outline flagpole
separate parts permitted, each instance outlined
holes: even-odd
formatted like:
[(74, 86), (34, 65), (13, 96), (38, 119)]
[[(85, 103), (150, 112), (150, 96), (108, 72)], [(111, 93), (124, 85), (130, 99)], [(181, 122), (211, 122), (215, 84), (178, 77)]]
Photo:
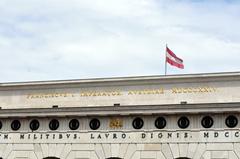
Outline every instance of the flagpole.
[(165, 77), (167, 74), (167, 49), (166, 51), (167, 47), (167, 43), (166, 45), (165, 52)]

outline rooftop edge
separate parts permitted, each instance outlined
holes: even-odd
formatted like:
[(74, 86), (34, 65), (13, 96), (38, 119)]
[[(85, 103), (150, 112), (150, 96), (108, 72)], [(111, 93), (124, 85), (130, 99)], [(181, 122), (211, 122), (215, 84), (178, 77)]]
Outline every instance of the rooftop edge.
[(204, 78), (215, 78), (234, 77), (240, 77), (240, 72), (218, 72), (214, 73), (207, 73), (189, 74), (185, 74), (165, 75), (161, 75), (141, 76), (134, 76), (120, 77), (100, 78), (79, 79), (61, 80), (56, 80), (36, 81), (16, 82), (12, 82), (0, 83), (0, 87), (4, 87), (21, 86), (43, 85), (50, 85), (69, 84), (75, 84), (94, 83), (111, 82), (115, 82), (134, 81), (153, 80), (157, 80), (184, 79)]

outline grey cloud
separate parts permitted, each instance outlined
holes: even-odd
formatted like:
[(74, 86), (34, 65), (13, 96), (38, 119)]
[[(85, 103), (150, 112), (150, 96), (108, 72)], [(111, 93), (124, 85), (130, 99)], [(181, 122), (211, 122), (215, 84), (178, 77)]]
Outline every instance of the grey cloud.
[(236, 62), (240, 60), (238, 56), (240, 39), (238, 30), (240, 23), (238, 20), (240, 7), (239, 3), (222, 1), (218, 1), (210, 2), (206, 1), (202, 2), (167, 0), (125, 0), (117, 1), (107, 0), (103, 2), (102, 0), (72, 0), (68, 1), (64, 0), (44, 0), (40, 1), (34, 0), (24, 0), (20, 1), (16, 0), (1, 0), (0, 5), (0, 50), (1, 59), (0, 66), (5, 68), (0, 71), (3, 76), (0, 81), (17, 81), (58, 79), (117, 76), (143, 75), (160, 74), (164, 73), (165, 44), (168, 43), (170, 48), (179, 56), (183, 58), (186, 70), (178, 70), (169, 66), (169, 73), (189, 73), (223, 71), (235, 71), (239, 69), (239, 64)]

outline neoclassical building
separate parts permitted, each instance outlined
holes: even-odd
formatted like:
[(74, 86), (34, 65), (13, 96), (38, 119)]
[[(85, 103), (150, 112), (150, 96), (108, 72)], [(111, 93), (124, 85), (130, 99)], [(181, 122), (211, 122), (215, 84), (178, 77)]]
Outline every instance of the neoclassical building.
[(51, 81), (11, 83), (0, 83), (0, 158), (5, 159), (240, 159), (240, 126), (239, 122), (240, 116), (240, 72), (228, 73), (200, 74), (161, 76), (150, 76), (115, 78)]

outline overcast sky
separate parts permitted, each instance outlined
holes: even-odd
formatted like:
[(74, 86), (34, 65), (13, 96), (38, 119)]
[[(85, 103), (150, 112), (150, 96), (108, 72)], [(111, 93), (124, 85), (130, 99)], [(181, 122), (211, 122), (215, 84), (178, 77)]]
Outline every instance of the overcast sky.
[(136, 76), (141, 75), (164, 75), (165, 49), (166, 43), (175, 54), (184, 60), (185, 69), (183, 70), (168, 66), (168, 70), (169, 74), (185, 74), (213, 72), (240, 71), (240, 0), (227, 0), (1, 0), (0, 3), (0, 75), (1, 75), (0, 82), (21, 81), (44, 80), (76, 79), (102, 77)]

